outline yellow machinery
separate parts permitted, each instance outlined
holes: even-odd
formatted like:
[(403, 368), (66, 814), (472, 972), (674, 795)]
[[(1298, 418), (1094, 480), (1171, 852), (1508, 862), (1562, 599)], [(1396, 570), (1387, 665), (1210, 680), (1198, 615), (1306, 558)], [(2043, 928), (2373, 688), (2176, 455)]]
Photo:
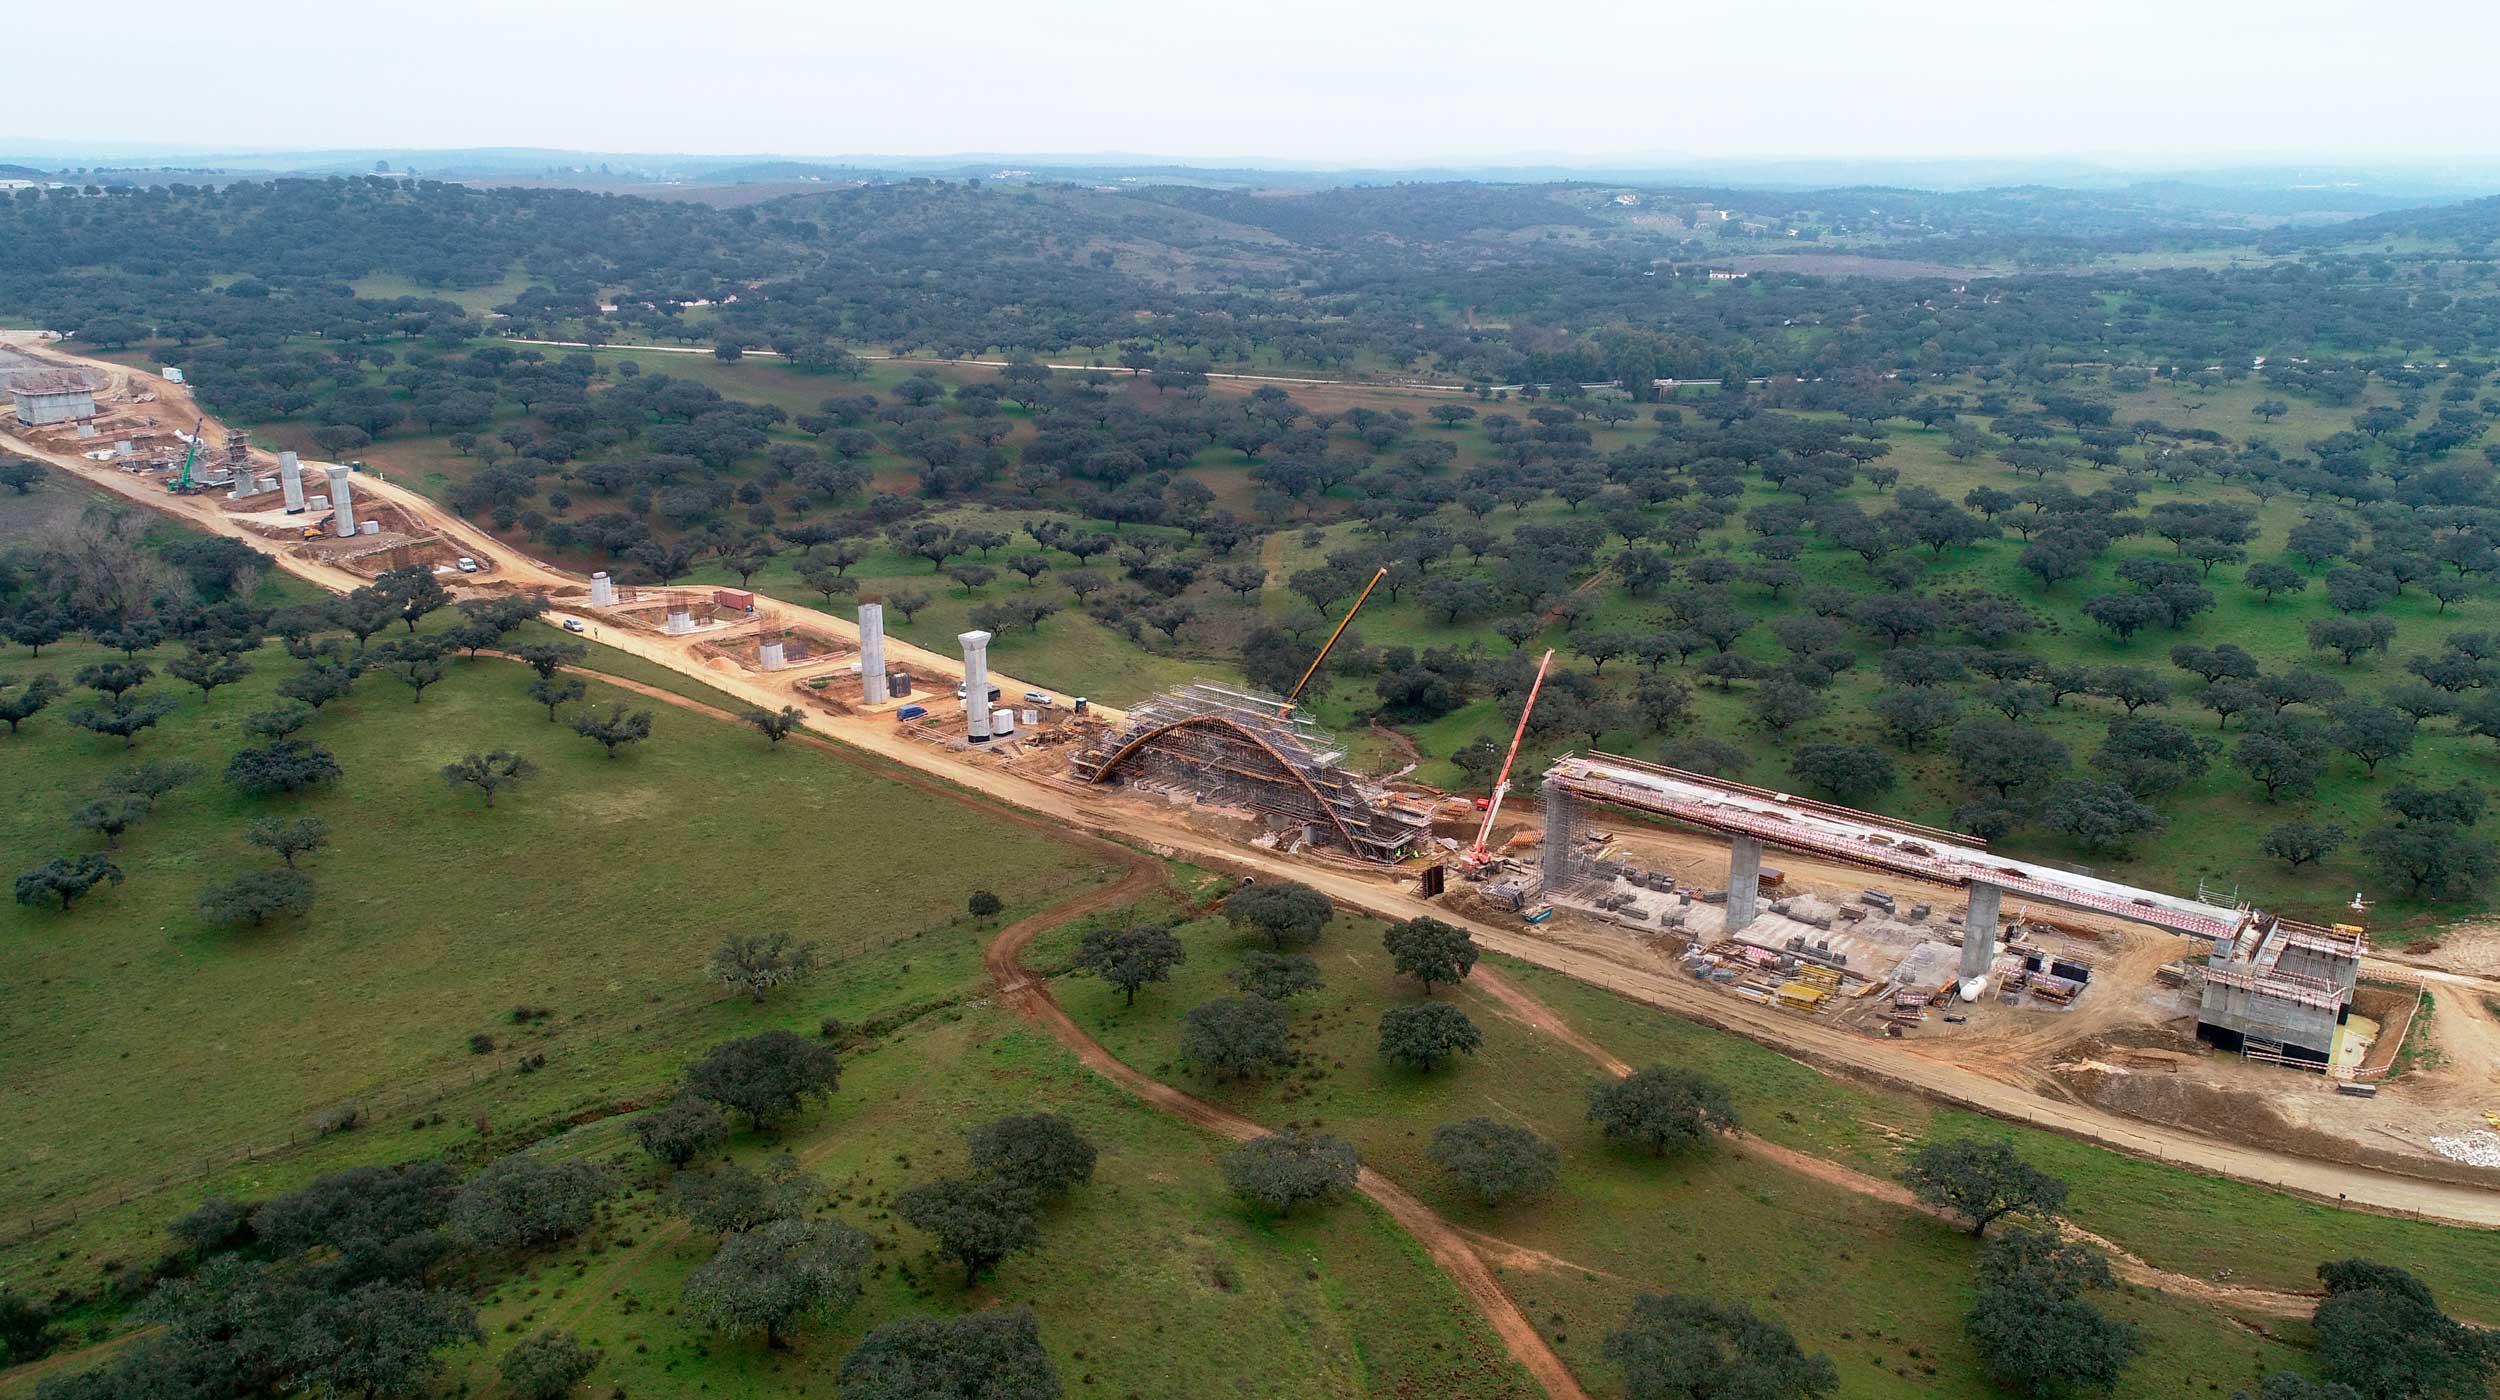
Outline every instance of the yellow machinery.
[(1331, 650), (1387, 571), (1386, 567), (1380, 567), (1375, 573), (1294, 688), (1280, 706), (1279, 718), (1290, 717), (1300, 694), (1316, 673)]

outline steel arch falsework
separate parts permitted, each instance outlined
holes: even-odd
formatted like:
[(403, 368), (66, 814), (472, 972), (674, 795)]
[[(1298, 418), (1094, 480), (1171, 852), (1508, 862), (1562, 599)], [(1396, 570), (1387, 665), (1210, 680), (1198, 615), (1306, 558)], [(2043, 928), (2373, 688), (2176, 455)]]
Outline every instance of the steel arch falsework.
[(1397, 807), (1374, 785), (1342, 767), (1343, 749), (1306, 719), (1280, 711), (1279, 702), (1253, 693), (1202, 683), (1159, 694), (1129, 711), (1126, 724), (1071, 758), (1071, 776), (1090, 785), (1152, 775), (1216, 803), (1241, 807), (1309, 828), (1321, 840), (1359, 858), (1384, 863), (1404, 858), (1429, 818)]

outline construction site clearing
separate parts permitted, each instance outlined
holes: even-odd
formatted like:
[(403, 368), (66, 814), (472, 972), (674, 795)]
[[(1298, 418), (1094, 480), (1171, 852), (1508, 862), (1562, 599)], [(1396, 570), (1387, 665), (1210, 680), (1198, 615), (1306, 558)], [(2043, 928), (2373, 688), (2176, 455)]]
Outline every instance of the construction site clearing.
[[(277, 552), (371, 578), (392, 569), (422, 565), (445, 575), (491, 571), (492, 560), (460, 549), (398, 504), (355, 491), (363, 463), (321, 463), (255, 447), (245, 432), (206, 432), (204, 416), (192, 411), (186, 426), (183, 400), (143, 385), (136, 376), (81, 371), (86, 391), (76, 414), (38, 423), (21, 420), (13, 425), (18, 434), (46, 451), (103, 464), (170, 494), (213, 498), (240, 530)], [(22, 353), (0, 348), (0, 378), (20, 386), (65, 373)]]
[(123, 495), (258, 541), (334, 588), (394, 567), (429, 564), (462, 596), (528, 590), (550, 598), (549, 622), (717, 683), (751, 703), (795, 705), (833, 735), (931, 769), (1173, 854), (1234, 849), (1372, 887), (1544, 945), (1601, 984), (1606, 966), (1671, 980), (1801, 1030), (1789, 1038), (1758, 1020), (1724, 1022), (1801, 1053), (1829, 1033), (1883, 1045), (1902, 1067), (1925, 1060), (2018, 1088), (2030, 1103), (2079, 1103), (2186, 1134), (2487, 1187), (2500, 1100), (2500, 994), (2500, 983), (2435, 971), (2436, 1016), (2417, 976), (2372, 954), (2362, 929), (2281, 919), (2223, 892), (2171, 895), (1989, 850), (1969, 837), (1607, 754), (1571, 755), (1546, 773), (1534, 800), (1503, 807), (1509, 767), (1489, 800), (1357, 770), (1342, 745), (1283, 698), (1212, 682), (1175, 688), (1124, 711), (989, 673), (986, 632), (962, 634), (959, 657), (884, 636), (881, 606), (863, 600), (857, 622), (734, 588), (636, 587), (571, 573), (505, 548), (434, 503), (342, 465), (295, 462), (296, 510), (286, 460), (206, 422), (180, 384), (89, 362), (93, 417), (1, 427), (51, 460)]

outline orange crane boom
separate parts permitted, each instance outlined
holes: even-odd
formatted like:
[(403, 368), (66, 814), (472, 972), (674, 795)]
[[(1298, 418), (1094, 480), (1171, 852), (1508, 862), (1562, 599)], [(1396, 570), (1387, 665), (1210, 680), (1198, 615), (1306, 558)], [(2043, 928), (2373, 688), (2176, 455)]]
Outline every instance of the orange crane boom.
[(1385, 566), (1378, 569), (1300, 679), (1280, 707), (1279, 718), (1290, 716), (1300, 695), (1379, 582), (1385, 577), (1387, 570)]
[(1474, 844), (1468, 853), (1471, 862), (1478, 865), (1489, 863), (1493, 857), (1486, 846), (1509, 785), (1509, 775), (1523, 739), (1526, 725), (1535, 705), (1554, 652), (1550, 647), (1542, 658), (1504, 763), (1493, 789), (1487, 811)]

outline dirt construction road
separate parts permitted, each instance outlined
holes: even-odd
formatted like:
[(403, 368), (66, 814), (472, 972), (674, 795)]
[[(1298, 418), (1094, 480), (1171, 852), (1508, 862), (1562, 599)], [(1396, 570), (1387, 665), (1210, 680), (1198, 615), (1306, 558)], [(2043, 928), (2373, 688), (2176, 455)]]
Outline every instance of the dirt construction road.
[[(1127, 862), (1123, 878), (1036, 913), (1002, 930), (985, 951), (985, 967), (1004, 1001), (1077, 1054), (1081, 1062), (1152, 1106), (1240, 1142), (1267, 1131), (1140, 1073), (1117, 1059), (1073, 1021), (1057, 1003), (1046, 982), (1031, 977), (1021, 963), (1022, 952), (1036, 936), (1097, 911), (1139, 901), (1168, 886), (1168, 868), (1125, 847), (1104, 842), (1102, 850)], [(1358, 1190), (1381, 1206), (1425, 1248), (1437, 1267), (1478, 1307), (1512, 1356), (1557, 1400), (1585, 1400), (1585, 1395), (1554, 1353), (1494, 1279), (1468, 1238), (1390, 1180), (1366, 1168), (1358, 1175)], [(676, 707), (734, 723), (729, 713), (654, 687), (580, 670), (584, 676), (623, 687)], [(554, 1320), (566, 1321), (597, 1296), (597, 1289), (586, 1284)], [(826, 740), (803, 734), (797, 740), (856, 761), (856, 755)], [(600, 1288), (611, 1287), (621, 1266), (613, 1264), (590, 1282)], [(671, 1239), (683, 1229), (675, 1222), (662, 1233)], [(964, 793), (948, 793), (965, 801), (977, 801)]]
[[(1313, 885), (1342, 906), (1396, 921), (1427, 913), (1468, 927), (1483, 946), (1814, 1062), (2150, 1157), (2351, 1205), (2486, 1227), (2500, 1227), (2500, 1191), (2324, 1162), (2129, 1118), (1992, 1077), (1964, 1065), (1793, 1014), (1722, 995), (1664, 971), (1635, 966), (1513, 926), (1477, 920), (1410, 896), (1387, 876), (1280, 857), (1006, 770), (998, 757), (980, 751), (956, 752), (905, 737), (887, 719), (811, 716), (818, 732), (906, 767), (977, 791), (1067, 830), (1132, 841), (1212, 868)], [(578, 612), (604, 643), (715, 687), (745, 703), (774, 709), (794, 699), (792, 690), (723, 658), (701, 659), (689, 639), (639, 632)], [(558, 599), (549, 624), (567, 617), (563, 599), (581, 597), (586, 581), (507, 549), (425, 497), (377, 482), (389, 500), (456, 540), (471, 541), (497, 562), (496, 581), (549, 590)], [(105, 464), (49, 453), (0, 433), (0, 443), (154, 509), (181, 516), (217, 533), (254, 539), (206, 497), (172, 497)], [(848, 625), (821, 612), (758, 595), (758, 614), (840, 632)], [(359, 586), (364, 580), (282, 552), (280, 566), (334, 590)], [(935, 673), (961, 675), (953, 657), (914, 652)], [(108, 369), (161, 392), (170, 386), (117, 366)], [(1025, 683), (993, 675), (1003, 687)]]
[[(1554, 1400), (1588, 1400), (1583, 1389), (1533, 1325), (1503, 1291), (1468, 1237), (1388, 1178), (1366, 1167), (1359, 1169), (1356, 1189), (1380, 1206), (1427, 1251), (1438, 1269), (1465, 1293), (1490, 1324), (1511, 1355)], [(1164, 1112), (1238, 1142), (1265, 1136), (1269, 1130), (1148, 1076), (1115, 1057), (1071, 1018), (1054, 998), (1047, 982), (1028, 975), (1020, 956), (1033, 937), (1066, 921), (1046, 917), (1025, 920), (1003, 931), (986, 950), (986, 966), (1007, 1002), (1075, 1053), (1087, 1067)]]

